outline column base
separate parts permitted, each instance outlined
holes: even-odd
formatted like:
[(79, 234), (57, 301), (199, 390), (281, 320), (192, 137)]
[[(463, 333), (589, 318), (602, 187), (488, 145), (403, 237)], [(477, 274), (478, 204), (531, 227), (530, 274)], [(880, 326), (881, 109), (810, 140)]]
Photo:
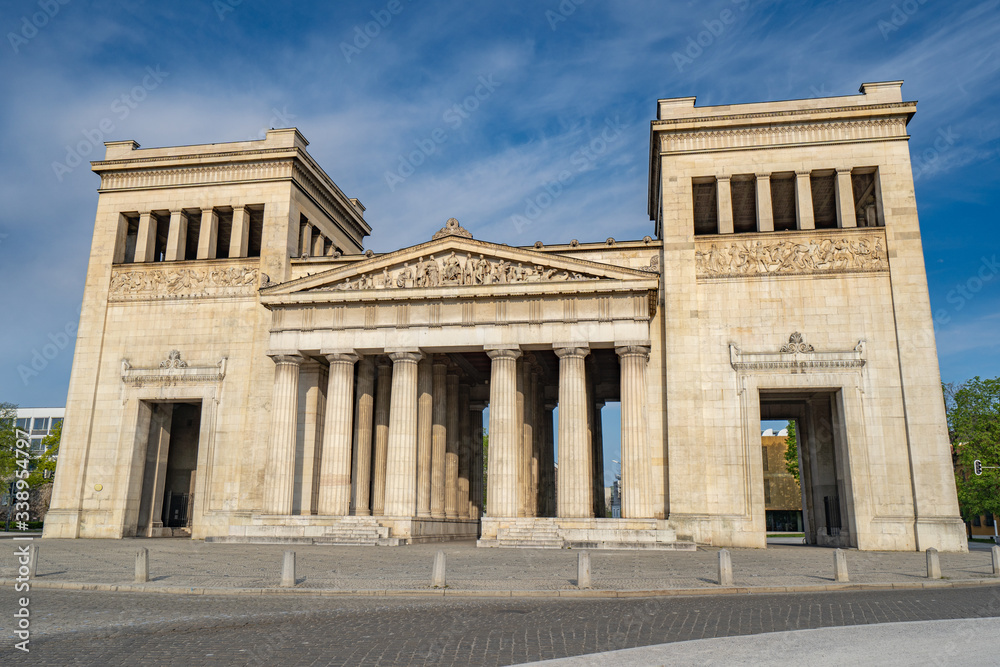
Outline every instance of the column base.
[(676, 533), (668, 521), (652, 519), (524, 518), (498, 518), (484, 517), (482, 521), (482, 535), (477, 544), (481, 547), (623, 549), (697, 550), (694, 542), (684, 542), (676, 540)]

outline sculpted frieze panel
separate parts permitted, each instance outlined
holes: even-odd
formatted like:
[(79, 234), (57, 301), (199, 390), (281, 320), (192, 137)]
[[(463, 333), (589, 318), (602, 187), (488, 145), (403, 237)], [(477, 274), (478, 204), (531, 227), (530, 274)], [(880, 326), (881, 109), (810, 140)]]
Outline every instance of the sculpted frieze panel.
[(761, 239), (745, 238), (727, 243), (718, 236), (697, 240), (696, 256), (697, 274), (699, 278), (718, 278), (827, 273), (872, 272), (889, 270), (883, 230), (862, 232), (825, 234), (819, 233), (804, 235), (799, 232), (787, 238), (769, 236)]
[(154, 268), (138, 265), (126, 267), (115, 267), (112, 271), (108, 300), (115, 301), (150, 298), (190, 298), (224, 296), (247, 296), (256, 293), (260, 274), (257, 266), (235, 265), (187, 267), (172, 268), (161, 263)]
[(595, 276), (539, 265), (528, 265), (467, 253), (459, 254), (453, 251), (442, 257), (434, 256), (420, 257), (414, 262), (404, 262), (402, 265), (346, 279), (335, 284), (318, 288), (313, 291), (325, 291), (420, 288), (487, 285), (586, 280), (594, 280)]

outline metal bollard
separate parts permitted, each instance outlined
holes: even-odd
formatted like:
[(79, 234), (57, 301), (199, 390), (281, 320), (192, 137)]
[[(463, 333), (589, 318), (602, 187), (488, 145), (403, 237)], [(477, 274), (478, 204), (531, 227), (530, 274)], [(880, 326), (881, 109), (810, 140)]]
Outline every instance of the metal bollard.
[(29, 560), (28, 564), (29, 572), (29, 578), (35, 578), (36, 576), (37, 567), (39, 551), (39, 547), (32, 543), (29, 547)]
[(432, 586), (436, 588), (446, 588), (446, 557), (444, 551), (438, 551), (434, 558), (432, 574)]
[(281, 587), (293, 587), (296, 585), (295, 562), (295, 551), (285, 551), (283, 563), (281, 583)]
[(939, 556), (937, 550), (933, 548), (928, 548), (926, 551), (927, 573), (927, 578), (932, 579), (941, 579), (942, 575), (941, 572)]
[(991, 550), (992, 556), (993, 575), (1000, 576), (1000, 546), (993, 546)]
[(135, 571), (135, 583), (145, 583), (149, 581), (149, 562), (148, 549), (142, 548), (136, 552)]
[(834, 549), (835, 582), (848, 582), (849, 580), (846, 556), (846, 552), (841, 549)]
[(730, 552), (725, 549), (721, 549), (718, 555), (718, 582), (720, 586), (733, 586), (733, 572)]
[(582, 589), (591, 588), (591, 568), (589, 552), (583, 551), (578, 554), (578, 564), (577, 587)]

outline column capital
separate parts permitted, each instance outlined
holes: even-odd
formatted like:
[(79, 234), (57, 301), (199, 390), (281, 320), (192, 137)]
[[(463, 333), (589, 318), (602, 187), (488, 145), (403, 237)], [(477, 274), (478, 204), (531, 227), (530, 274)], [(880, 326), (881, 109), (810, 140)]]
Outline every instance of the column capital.
[(629, 342), (620, 344), (615, 347), (616, 354), (620, 357), (633, 356), (640, 356), (648, 360), (651, 350), (651, 345), (648, 343)]
[(470, 409), (478, 411), (484, 411), (488, 405), (488, 401), (478, 401), (472, 400), (474, 401), (470, 401)]
[(492, 359), (503, 358), (516, 359), (521, 357), (522, 353), (519, 347), (514, 346), (500, 347), (501, 346), (493, 347), (487, 346), (485, 350), (488, 356)]
[(807, 177), (811, 176), (812, 171), (808, 170), (796, 170), (795, 173), (797, 177)]
[(838, 175), (841, 174), (851, 174), (853, 170), (852, 168), (848, 167), (846, 168), (836, 168), (836, 172)]
[(354, 364), (360, 359), (359, 355), (352, 351), (321, 350), (321, 353), (331, 365), (337, 363)]
[(298, 351), (284, 350), (279, 351), (268, 351), (266, 354), (273, 360), (276, 365), (285, 364), (293, 364), (298, 366), (305, 362), (306, 358)]
[(421, 360), (424, 356), (422, 352), (418, 350), (408, 349), (401, 349), (397, 350), (387, 350), (388, 357), (394, 364), (399, 363), (411, 363), (415, 364)]
[(717, 177), (716, 175), (716, 180), (720, 182), (729, 182), (731, 179), (731, 175), (718, 175)]
[(392, 365), (392, 361), (387, 357), (383, 355), (379, 355), (376, 360), (376, 364), (379, 369), (386, 368), (391, 369)]
[(583, 358), (590, 354), (590, 347), (585, 343), (564, 343), (553, 346), (553, 350), (560, 359), (566, 357), (578, 357)]
[(758, 180), (770, 180), (771, 174), (769, 173), (756, 173), (755, 176)]

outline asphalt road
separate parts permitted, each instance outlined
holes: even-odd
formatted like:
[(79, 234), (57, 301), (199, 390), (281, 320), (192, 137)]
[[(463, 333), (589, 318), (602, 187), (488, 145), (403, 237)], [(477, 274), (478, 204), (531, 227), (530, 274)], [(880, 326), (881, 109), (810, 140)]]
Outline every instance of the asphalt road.
[[(29, 655), (12, 649), (11, 621), (16, 602), (13, 590), (0, 590), (0, 664), (81, 665), (505, 665), (681, 641), (816, 628), (944, 619), (1000, 617), (1000, 586), (978, 588), (627, 599), (508, 599), (484, 598), (428, 599), (385, 598), (184, 596), (37, 590), (31, 593), (32, 638)], [(918, 656), (906, 656), (911, 663), (931, 662)]]

